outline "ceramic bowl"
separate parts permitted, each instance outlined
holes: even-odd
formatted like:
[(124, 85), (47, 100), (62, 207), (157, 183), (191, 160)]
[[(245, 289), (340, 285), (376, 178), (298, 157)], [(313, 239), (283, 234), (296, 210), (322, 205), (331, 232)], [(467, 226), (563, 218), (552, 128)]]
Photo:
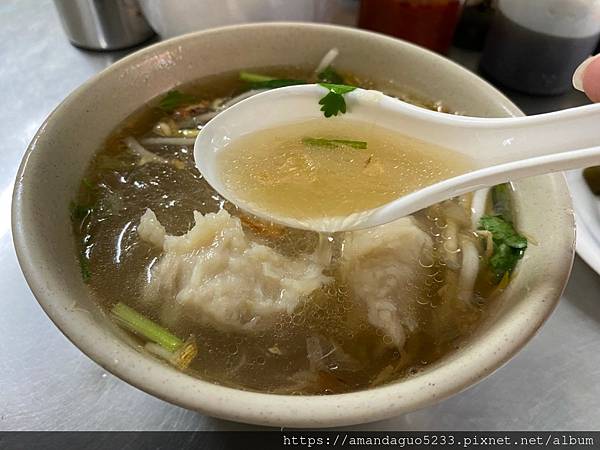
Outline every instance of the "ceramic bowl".
[(509, 360), (533, 336), (554, 309), (569, 276), (574, 250), (574, 224), (571, 202), (563, 175), (555, 174), (518, 181), (515, 205), (519, 228), (536, 242), (529, 249), (508, 289), (489, 310), (480, 327), (465, 345), (412, 377), (384, 386), (359, 392), (328, 396), (290, 396), (241, 391), (196, 379), (136, 350), (94, 303), (80, 275), (68, 207), (89, 161), (112, 130), (124, 119), (154, 97), (180, 85), (211, 75), (243, 69), (281, 65), (313, 67), (332, 46), (341, 50), (335, 67), (369, 79), (386, 88), (440, 101), (455, 111), (477, 116), (506, 116), (522, 114), (507, 98), (477, 76), (438, 55), (402, 41), (354, 29), (315, 24), (273, 23), (220, 28), (182, 36), (148, 47), (115, 63), (77, 89), (48, 117), (29, 146), (19, 170), (14, 191), (12, 224), (15, 244), (22, 270), (37, 300), (57, 327), (82, 351), (107, 370), (131, 384), (164, 400), (208, 415), (247, 423), (292, 427), (324, 427), (354, 424), (387, 418), (435, 403), (476, 383)]

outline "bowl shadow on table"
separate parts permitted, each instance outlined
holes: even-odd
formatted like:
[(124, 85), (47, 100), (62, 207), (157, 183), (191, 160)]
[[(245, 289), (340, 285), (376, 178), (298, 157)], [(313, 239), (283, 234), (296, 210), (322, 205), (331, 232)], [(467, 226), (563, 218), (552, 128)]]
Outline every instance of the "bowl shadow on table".
[(199, 413), (195, 413), (197, 426), (190, 429), (200, 429), (214, 431), (232, 432), (239, 431), (272, 431), (270, 432), (311, 430), (320, 431), (334, 431), (338, 429), (342, 429), (350, 431), (387, 430), (393, 429), (400, 431), (414, 429), (414, 424), (411, 425), (407, 415), (390, 418), (390, 419), (351, 426), (328, 428), (303, 428), (301, 429), (281, 427), (270, 427), (240, 423), (218, 418), (203, 416)]
[(333, 428), (311, 429), (303, 429), (287, 428), (271, 427), (238, 423), (222, 419), (210, 417), (204, 417), (197, 413), (198, 427), (204, 426), (207, 429), (214, 431), (282, 431), (286, 430), (291, 431), (312, 430), (321, 431), (333, 431), (337, 429), (342, 429), (350, 431), (385, 430), (389, 430), (392, 423), (392, 429), (400, 431), (414, 429), (414, 424), (411, 426), (407, 416), (400, 416), (380, 421), (359, 425)]
[(190, 429), (201, 429), (215, 431), (223, 431), (227, 432), (234, 431), (300, 431), (304, 430), (327, 431), (343, 430), (350, 431), (376, 431), (380, 430), (413, 431), (420, 429), (426, 430), (431, 428), (430, 420), (426, 417), (422, 417), (424, 412), (427, 417), (425, 410), (430, 409), (434, 410), (443, 408), (445, 401), (421, 410), (421, 413), (409, 413), (383, 420), (348, 426), (328, 428), (302, 428), (300, 429), (283, 427), (270, 427), (240, 423), (213, 417), (204, 416), (199, 413), (194, 413), (197, 427), (192, 426)]
[(578, 256), (576, 256), (574, 262), (570, 278), (563, 296), (563, 301), (567, 301), (589, 318), (600, 324), (600, 299), (595, 295), (588, 293), (596, 293), (600, 292), (600, 276), (591, 268)]

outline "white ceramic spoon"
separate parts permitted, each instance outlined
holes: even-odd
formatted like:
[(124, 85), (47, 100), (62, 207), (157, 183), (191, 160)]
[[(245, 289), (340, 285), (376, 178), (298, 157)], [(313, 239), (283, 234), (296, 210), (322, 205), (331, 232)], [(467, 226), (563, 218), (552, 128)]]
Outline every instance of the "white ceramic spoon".
[[(376, 91), (358, 89), (345, 95), (348, 113), (325, 119), (318, 102), (328, 91), (319, 85), (301, 85), (277, 89), (262, 93), (241, 102), (219, 114), (203, 128), (195, 143), (194, 154), (197, 167), (213, 188), (226, 198), (243, 209), (265, 219), (294, 227), (324, 232), (360, 229), (383, 224), (410, 214), (439, 202), (462, 194), (516, 179), (552, 172), (600, 164), (600, 105), (591, 105), (535, 116), (512, 118), (477, 118), (438, 113), (409, 104)], [(442, 146), (467, 156), (474, 162), (476, 170), (430, 185), (374, 209), (342, 217), (329, 217), (308, 221), (274, 215), (248, 204), (234, 192), (230, 192), (222, 181), (216, 156), (230, 142), (244, 135), (261, 130), (318, 118), (325, 120), (351, 120), (380, 126), (428, 142)]]

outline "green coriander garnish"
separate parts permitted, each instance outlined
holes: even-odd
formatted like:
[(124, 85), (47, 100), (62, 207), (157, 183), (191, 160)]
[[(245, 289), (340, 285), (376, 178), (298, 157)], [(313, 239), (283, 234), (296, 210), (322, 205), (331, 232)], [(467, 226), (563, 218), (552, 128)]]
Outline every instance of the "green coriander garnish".
[(347, 107), (344, 97), (344, 95), (356, 89), (354, 86), (324, 83), (320, 83), (318, 84), (325, 88), (330, 92), (327, 95), (320, 99), (319, 104), (322, 105), (321, 109), (324, 113), (325, 117), (337, 116), (340, 113), (346, 113)]
[(519, 261), (523, 256), (528, 244), (527, 239), (516, 231), (512, 223), (499, 216), (483, 215), (479, 222), (479, 229), (489, 231), (492, 235), (493, 246), (494, 246), (492, 255), (489, 260), (489, 264), (495, 276), (497, 281), (500, 281), (506, 273), (510, 274), (514, 269)]

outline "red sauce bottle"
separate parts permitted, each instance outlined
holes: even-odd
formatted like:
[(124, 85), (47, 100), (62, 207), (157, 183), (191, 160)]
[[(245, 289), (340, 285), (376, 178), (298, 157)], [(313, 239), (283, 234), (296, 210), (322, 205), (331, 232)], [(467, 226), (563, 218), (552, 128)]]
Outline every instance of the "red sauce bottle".
[(440, 53), (446, 53), (450, 45), (459, 16), (463, 0), (361, 0), (358, 26), (362, 28), (383, 33), (407, 40)]

